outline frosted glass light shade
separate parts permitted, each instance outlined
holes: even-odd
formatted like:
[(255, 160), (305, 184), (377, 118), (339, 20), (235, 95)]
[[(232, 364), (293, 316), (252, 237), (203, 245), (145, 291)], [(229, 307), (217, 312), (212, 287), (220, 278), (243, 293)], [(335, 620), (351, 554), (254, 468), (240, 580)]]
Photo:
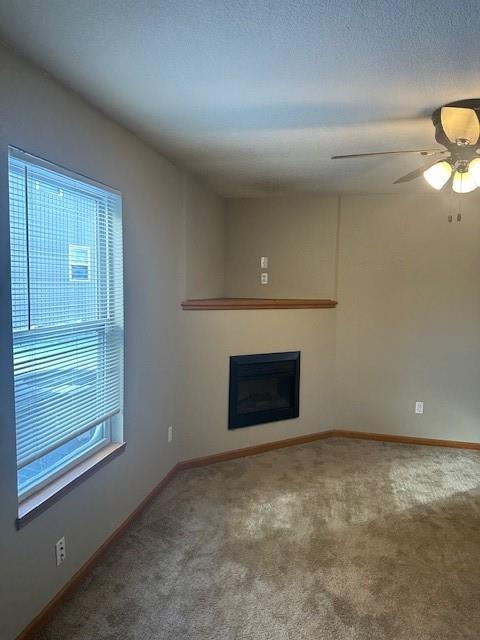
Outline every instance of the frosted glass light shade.
[(457, 193), (467, 193), (472, 191), (478, 186), (470, 170), (466, 172), (461, 173), (457, 170), (454, 175), (452, 189)]
[(426, 170), (423, 175), (428, 184), (439, 191), (443, 187), (450, 177), (452, 172), (452, 168), (450, 164), (446, 161), (441, 161), (436, 163), (431, 167)]
[(472, 176), (477, 186), (480, 186), (480, 158), (475, 158), (470, 162), (469, 167), (469, 172)]

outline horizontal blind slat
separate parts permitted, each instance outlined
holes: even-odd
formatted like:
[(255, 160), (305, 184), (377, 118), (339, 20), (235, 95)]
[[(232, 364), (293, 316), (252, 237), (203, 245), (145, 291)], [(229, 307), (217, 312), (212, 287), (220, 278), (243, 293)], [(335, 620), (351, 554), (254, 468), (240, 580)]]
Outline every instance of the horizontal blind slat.
[[(114, 411), (104, 417), (95, 419), (92, 423), (86, 425), (79, 431), (78, 431), (73, 435), (67, 431), (63, 433), (63, 436), (54, 441), (50, 445), (43, 448), (43, 455), (47, 454), (69, 441), (74, 437), (81, 435), (102, 423), (108, 419), (117, 415), (120, 411)], [(17, 462), (17, 469), (20, 469), (38, 459), (38, 455), (35, 451), (34, 453), (22, 460)]]

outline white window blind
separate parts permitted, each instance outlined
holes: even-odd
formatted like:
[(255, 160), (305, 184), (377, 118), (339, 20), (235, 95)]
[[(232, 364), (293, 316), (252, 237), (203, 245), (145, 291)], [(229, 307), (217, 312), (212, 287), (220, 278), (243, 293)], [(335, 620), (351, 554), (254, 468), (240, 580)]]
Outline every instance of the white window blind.
[(18, 481), (20, 495), (26, 495), (110, 441), (117, 438), (122, 411), (123, 381), (123, 298), (121, 197), (117, 192), (12, 148), (9, 154), (9, 176), (13, 334)]

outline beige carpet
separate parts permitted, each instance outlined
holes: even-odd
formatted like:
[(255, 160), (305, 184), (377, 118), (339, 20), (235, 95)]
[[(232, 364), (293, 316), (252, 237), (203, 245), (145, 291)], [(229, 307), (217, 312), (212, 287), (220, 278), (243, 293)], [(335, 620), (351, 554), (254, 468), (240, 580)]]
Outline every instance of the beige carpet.
[(480, 636), (480, 452), (338, 439), (331, 439), (184, 472), (176, 479), (120, 541), (41, 635), (44, 640), (227, 640), (478, 640)]

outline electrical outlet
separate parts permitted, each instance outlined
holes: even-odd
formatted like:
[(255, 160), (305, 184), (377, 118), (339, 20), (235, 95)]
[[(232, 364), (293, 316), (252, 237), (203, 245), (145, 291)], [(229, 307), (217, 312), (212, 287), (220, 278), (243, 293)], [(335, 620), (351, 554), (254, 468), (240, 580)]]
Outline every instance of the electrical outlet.
[(168, 439), (168, 443), (171, 443), (173, 439), (173, 427), (172, 425), (168, 427), (168, 436), (167, 434)]
[(59, 566), (66, 558), (66, 548), (65, 537), (63, 537), (59, 540), (58, 540), (55, 546), (56, 561), (56, 565)]
[(266, 272), (262, 273), (261, 274), (261, 284), (264, 285), (268, 284), (268, 273)]
[(261, 257), (260, 260), (260, 267), (263, 269), (268, 269), (268, 257)]
[(416, 414), (420, 415), (424, 413), (424, 405), (423, 401), (417, 401), (415, 404), (415, 414)]

